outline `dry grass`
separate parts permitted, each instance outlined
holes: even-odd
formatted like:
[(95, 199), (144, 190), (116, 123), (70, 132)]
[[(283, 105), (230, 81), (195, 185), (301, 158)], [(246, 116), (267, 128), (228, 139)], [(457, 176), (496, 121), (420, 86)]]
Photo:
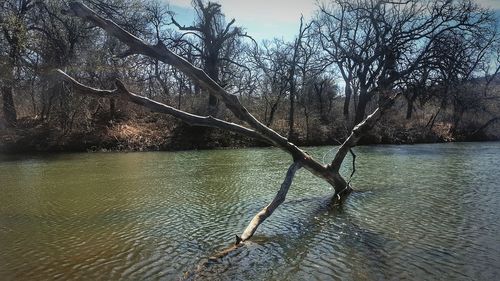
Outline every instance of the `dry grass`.
[(142, 120), (129, 120), (122, 123), (113, 123), (109, 125), (103, 133), (101, 137), (111, 143), (116, 143), (116, 150), (131, 150), (135, 151), (152, 150), (159, 150), (166, 143), (171, 132), (169, 128), (166, 124), (159, 122), (145, 122)]

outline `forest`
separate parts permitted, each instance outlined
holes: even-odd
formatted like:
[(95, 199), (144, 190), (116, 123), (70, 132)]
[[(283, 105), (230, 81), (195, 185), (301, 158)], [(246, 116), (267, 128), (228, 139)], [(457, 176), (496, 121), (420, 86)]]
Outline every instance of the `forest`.
[[(90, 8), (151, 45), (161, 44), (203, 71), (228, 92), (237, 96), (243, 105), (262, 123), (299, 145), (325, 145), (340, 144), (348, 137), (351, 130), (390, 95), (396, 93), (400, 96), (378, 124), (360, 139), (359, 143), (409, 143), (490, 140), (498, 139), (500, 64), (498, 25), (495, 13), (471, 1), (330, 1), (318, 4), (312, 19), (298, 18), (296, 36), (291, 41), (280, 38), (258, 42), (218, 3), (196, 0), (192, 2), (195, 17), (191, 23), (180, 23), (167, 1), (107, 0), (82, 1)], [(180, 110), (232, 122), (236, 120), (224, 103), (178, 69), (155, 58), (134, 54), (118, 39), (101, 29), (65, 13), (67, 6), (63, 1), (5, 0), (0, 6), (0, 52), (1, 78), (0, 149), (5, 152), (135, 150), (175, 150), (269, 145), (264, 142), (222, 130), (196, 127), (117, 98), (96, 98), (80, 94), (53, 71), (59, 68), (84, 85), (112, 90), (116, 79), (138, 94)]]

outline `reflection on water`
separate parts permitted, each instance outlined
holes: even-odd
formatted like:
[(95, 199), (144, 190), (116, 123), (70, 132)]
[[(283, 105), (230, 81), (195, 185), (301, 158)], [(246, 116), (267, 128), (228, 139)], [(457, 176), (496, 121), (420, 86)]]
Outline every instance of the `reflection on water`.
[[(242, 231), (251, 217), (274, 196), (289, 164), (290, 158), (281, 151), (273, 149), (243, 149), (235, 150), (114, 154), (68, 154), (27, 157), (0, 156), (0, 280), (176, 280), (202, 260), (231, 243), (234, 236)], [(332, 191), (330, 187), (304, 170), (299, 171), (286, 202), (270, 219), (263, 224), (250, 244), (234, 252), (219, 263), (210, 265), (196, 276), (203, 280), (386, 280), (495, 280), (500, 273), (500, 157), (500, 143), (465, 144), (357, 147), (357, 172), (352, 182), (360, 191), (352, 194), (344, 206), (332, 209), (327, 203)], [(308, 149), (321, 160), (330, 147)]]

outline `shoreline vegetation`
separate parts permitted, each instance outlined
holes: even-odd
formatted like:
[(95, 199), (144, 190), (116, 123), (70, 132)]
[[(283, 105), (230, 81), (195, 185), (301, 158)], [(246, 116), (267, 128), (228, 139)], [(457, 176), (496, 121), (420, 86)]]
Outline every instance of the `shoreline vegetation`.
[[(49, 124), (39, 123), (30, 119), (21, 119), (17, 127), (0, 130), (0, 153), (7, 154), (71, 152), (123, 152), (146, 151), (174, 151), (229, 148), (267, 147), (267, 144), (232, 133), (219, 130), (187, 125), (177, 121), (154, 114), (140, 118), (133, 118), (117, 120), (105, 120), (88, 130), (75, 130), (67, 133)], [(440, 121), (431, 128), (421, 124), (411, 127), (405, 122), (389, 125), (394, 119), (377, 125), (372, 131), (360, 140), (359, 145), (398, 144), (436, 143), (457, 142), (488, 141), (500, 141), (496, 123), (483, 130), (479, 130), (457, 133), (450, 132), (450, 125)], [(315, 146), (336, 145), (345, 140), (346, 135), (341, 128), (334, 128), (330, 130), (320, 127), (313, 129), (314, 138), (308, 138), (300, 133), (293, 141), (302, 147)]]

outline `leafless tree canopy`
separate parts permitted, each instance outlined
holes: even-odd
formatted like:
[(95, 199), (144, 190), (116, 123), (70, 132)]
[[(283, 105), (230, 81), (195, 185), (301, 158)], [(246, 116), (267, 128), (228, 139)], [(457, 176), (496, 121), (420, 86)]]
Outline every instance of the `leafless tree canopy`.
[[(485, 51), (497, 38), (493, 15), (470, 0), (456, 1), (421, 1), (417, 0), (403, 1), (351, 1), (335, 0), (322, 5), (315, 21), (317, 37), (330, 60), (337, 68), (346, 84), (345, 95), (344, 114), (348, 114), (352, 96), (355, 101), (355, 124), (363, 120), (368, 102), (375, 97), (383, 100), (383, 92), (397, 88), (402, 89), (408, 88), (408, 81), (414, 79), (427, 81), (440, 75), (443, 70), (450, 67), (444, 64), (457, 63), (451, 67), (462, 77), (469, 77), (484, 58)], [(443, 77), (444, 83), (452, 83), (448, 77)], [(458, 53), (450, 53), (448, 47), (454, 48)], [(459, 55), (457, 48), (461, 48), (463, 52)], [(449, 55), (453, 55), (452, 62)]]

